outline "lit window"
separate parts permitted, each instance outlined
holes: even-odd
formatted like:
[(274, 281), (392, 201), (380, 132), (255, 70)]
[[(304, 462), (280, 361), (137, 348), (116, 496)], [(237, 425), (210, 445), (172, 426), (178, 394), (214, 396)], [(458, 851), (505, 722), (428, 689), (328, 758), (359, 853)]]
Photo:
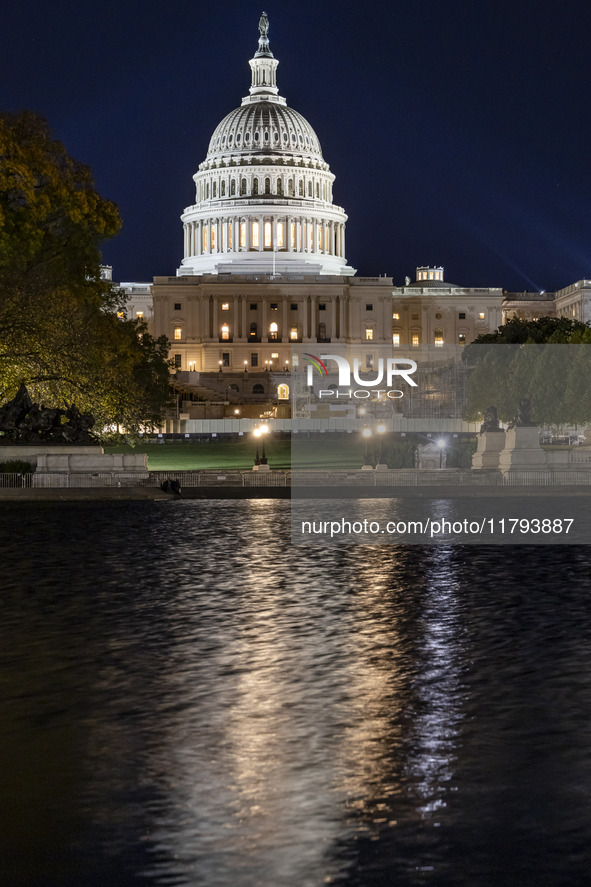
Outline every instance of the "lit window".
[(461, 332), (458, 336), (458, 342), (460, 346), (464, 346), (466, 343), (466, 335), (462, 333)]
[(271, 358), (273, 359), (277, 359), (279, 357), (279, 353), (275, 352), (272, 352), (271, 354)]
[(323, 229), (320, 225), (318, 228), (318, 250), (322, 252), (323, 246)]
[(136, 312), (136, 317), (140, 319), (142, 319), (144, 315), (144, 313), (143, 311), (140, 311)]
[(117, 318), (123, 320), (125, 319), (125, 312), (121, 310), (122, 311), (117, 311)]
[(266, 221), (264, 224), (264, 248), (270, 248), (273, 246), (272, 237), (272, 225), (270, 221)]
[(365, 339), (368, 340), (373, 340), (374, 336), (374, 332), (372, 328), (366, 328), (365, 333)]
[(229, 303), (222, 303), (221, 308), (222, 311), (228, 311), (229, 309)]
[(485, 318), (485, 314), (484, 312), (480, 312), (479, 315), (479, 319), (481, 319), (481, 320)]
[(278, 303), (270, 303), (270, 310), (274, 311), (278, 310)]
[(202, 250), (204, 253), (207, 252), (207, 229), (205, 226), (202, 231)]
[(411, 342), (412, 346), (419, 346), (419, 334), (415, 333), (413, 333), (411, 337)]
[(291, 234), (291, 248), (294, 249), (296, 248), (296, 226), (294, 222), (292, 222), (290, 226)]
[(256, 220), (252, 224), (252, 246), (258, 249), (259, 245), (259, 224)]
[(443, 330), (437, 328), (434, 332), (434, 344), (439, 347), (444, 345), (444, 341), (443, 334)]
[(174, 340), (178, 340), (182, 339), (182, 328), (177, 326), (174, 330)]
[(278, 331), (278, 324), (274, 322), (270, 324), (269, 329), (269, 337), (276, 340), (277, 339)]
[(221, 328), (221, 336), (223, 340), (228, 340), (229, 338), (229, 327), (227, 324), (223, 324)]
[(285, 400), (289, 398), (289, 387), (284, 384), (278, 386), (277, 393), (278, 399)]
[(400, 334), (398, 333), (394, 333), (393, 336), (393, 345), (397, 347), (400, 345)]
[(246, 247), (246, 225), (243, 221), (240, 224), (240, 248), (243, 249)]
[(284, 233), (284, 222), (278, 222), (277, 227), (277, 247), (282, 250), (285, 246)]
[(298, 331), (297, 327), (292, 327), (290, 330), (290, 340), (294, 341), (298, 339)]
[(399, 320), (400, 318), (400, 317), (399, 313), (393, 313), (392, 317), (393, 317), (394, 320)]
[(211, 248), (212, 252), (215, 251), (216, 246), (215, 233), (215, 228), (212, 224), (211, 229)]

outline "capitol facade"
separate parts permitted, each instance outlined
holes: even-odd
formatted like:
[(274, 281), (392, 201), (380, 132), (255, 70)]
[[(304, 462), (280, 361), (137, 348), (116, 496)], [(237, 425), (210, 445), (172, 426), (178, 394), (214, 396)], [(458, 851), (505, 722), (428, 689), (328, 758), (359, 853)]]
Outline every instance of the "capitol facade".
[(264, 12), (260, 19), (258, 47), (250, 60), (251, 86), (240, 106), (225, 116), (212, 134), (206, 156), (194, 176), (195, 202), (182, 212), (183, 258), (175, 276), (154, 278), (153, 284), (125, 283), (129, 316), (144, 316), (154, 335), (168, 336), (183, 414), (187, 419), (207, 416), (205, 405), (223, 396), (227, 407), (251, 403), (253, 417), (261, 403), (287, 401), (293, 349), (300, 343), (312, 351), (332, 343), (355, 348), (365, 366), (371, 367), (374, 347), (407, 348), (422, 346), (464, 345), (483, 333), (494, 331), (506, 318), (562, 315), (582, 320), (591, 320), (591, 281), (581, 281), (557, 293), (505, 293), (502, 288), (466, 287), (445, 281), (443, 268), (427, 266), (416, 269), (415, 279), (397, 287), (389, 277), (358, 277), (345, 256), (347, 214), (333, 199), (334, 178), (313, 127), (278, 94), (277, 61), (269, 46), (269, 21)]

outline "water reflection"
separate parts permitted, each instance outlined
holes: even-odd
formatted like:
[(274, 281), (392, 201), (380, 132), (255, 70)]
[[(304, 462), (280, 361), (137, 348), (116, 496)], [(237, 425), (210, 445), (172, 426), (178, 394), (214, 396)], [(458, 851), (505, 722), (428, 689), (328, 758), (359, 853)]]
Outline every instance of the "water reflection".
[[(289, 546), (288, 502), (218, 502), (16, 508), (2, 535), (7, 576), (0, 656), (6, 700), (0, 725), (10, 815), (0, 833), (0, 848), (10, 860), (8, 887), (203, 885), (210, 887), (315, 887), (323, 883), (355, 885), (516, 885), (576, 884), (585, 867), (577, 849), (591, 838), (582, 803), (591, 784), (588, 753), (591, 692), (590, 618), (586, 595), (589, 560), (580, 549), (538, 551), (481, 549), (403, 546)], [(64, 549), (79, 569), (75, 583), (63, 583)], [(505, 873), (501, 861), (508, 846), (515, 856), (514, 870)], [(22, 563), (20, 539), (27, 535), (29, 555)], [(541, 853), (551, 881), (535, 867)], [(551, 569), (563, 575), (558, 598)]]

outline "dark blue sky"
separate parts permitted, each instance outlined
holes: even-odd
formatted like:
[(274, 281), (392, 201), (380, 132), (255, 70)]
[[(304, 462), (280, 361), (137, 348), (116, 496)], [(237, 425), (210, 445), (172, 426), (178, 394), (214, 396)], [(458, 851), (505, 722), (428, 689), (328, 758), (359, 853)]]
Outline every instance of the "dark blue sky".
[[(591, 275), (591, 0), (562, 0), (561, 4), (528, 0), (431, 0), (379, 3), (264, 0), (270, 23), (270, 47), (279, 60), (279, 93), (314, 126), (335, 176), (335, 200), (348, 212), (347, 258), (361, 275), (391, 274), (399, 285), (417, 264), (444, 264), (447, 279), (465, 286), (501, 286), (507, 289), (554, 289)], [(223, 116), (239, 105), (250, 84), (248, 60), (256, 50), (261, 3), (227, 1), (216, 4), (173, 0), (158, 4), (128, 0), (41, 2), (21, 0), (3, 9), (3, 51), (0, 61), (0, 110), (32, 109), (43, 114), (70, 154), (92, 167), (99, 192), (119, 204), (124, 224), (121, 235), (103, 248), (118, 280), (148, 280), (155, 275), (174, 273), (182, 258), (181, 211), (194, 200), (192, 176), (205, 156), (211, 133)]]

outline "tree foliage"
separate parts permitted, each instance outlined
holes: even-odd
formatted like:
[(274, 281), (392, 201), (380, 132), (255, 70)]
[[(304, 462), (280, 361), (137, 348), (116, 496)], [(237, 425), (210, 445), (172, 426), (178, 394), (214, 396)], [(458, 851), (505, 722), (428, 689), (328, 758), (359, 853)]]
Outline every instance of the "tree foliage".
[(517, 415), (519, 401), (530, 400), (532, 420), (541, 425), (573, 425), (591, 423), (591, 347), (591, 329), (586, 324), (566, 318), (542, 318), (537, 321), (510, 320), (494, 333), (481, 336), (465, 349), (464, 358), (472, 368), (467, 390), (466, 418), (473, 421), (478, 420), (489, 406), (496, 406), (501, 421), (509, 421)]
[(116, 205), (97, 194), (89, 168), (69, 157), (61, 143), (51, 138), (46, 122), (35, 114), (0, 114), (0, 395), (9, 400), (24, 381), (33, 398), (61, 408), (73, 403), (82, 411), (94, 413), (98, 426), (123, 425), (131, 431), (159, 421), (168, 393), (167, 340), (153, 340), (143, 322), (118, 318), (123, 296), (111, 283), (100, 278), (100, 243), (116, 234), (122, 225)]

